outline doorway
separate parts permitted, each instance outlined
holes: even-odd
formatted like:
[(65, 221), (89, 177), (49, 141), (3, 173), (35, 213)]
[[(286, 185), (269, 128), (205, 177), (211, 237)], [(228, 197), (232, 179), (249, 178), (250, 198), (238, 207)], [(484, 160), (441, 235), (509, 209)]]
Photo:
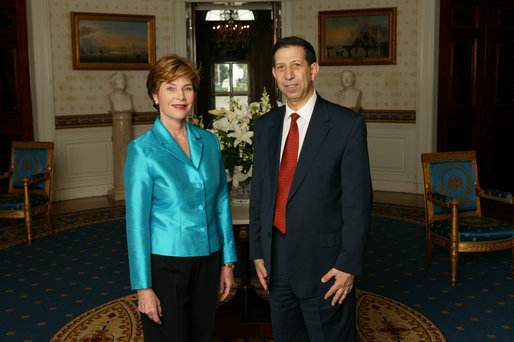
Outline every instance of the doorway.
[[(33, 140), (33, 127), (29, 72), (26, 11), (26, 0), (7, 0), (0, 3), (0, 171), (8, 171), (10, 162), (12, 140)], [(7, 179), (2, 179), (0, 183), (0, 190), (7, 190)]]
[[(251, 2), (238, 6), (209, 3), (191, 3), (192, 37), (191, 41), (193, 57), (200, 68), (201, 81), (197, 96), (196, 114), (202, 117), (207, 125), (212, 119), (208, 113), (210, 109), (224, 107), (230, 97), (234, 97), (241, 101), (254, 102), (259, 101), (265, 87), (270, 97), (271, 103), (276, 103), (277, 95), (275, 82), (271, 72), (272, 66), (271, 52), (273, 45), (279, 37), (280, 9), (280, 2), (265, 3)], [(219, 27), (225, 27), (230, 24), (232, 32), (220, 32)], [(213, 13), (223, 14), (217, 19), (211, 20)], [(234, 26), (239, 30), (234, 35)], [(251, 16), (247, 15), (249, 11)]]
[(468, 2), (457, 0), (440, 1), (441, 16), (440, 31), (438, 128), (437, 151), (477, 150), (480, 181), (482, 186), (514, 192), (514, 162), (512, 146), (512, 133), (514, 129), (514, 68), (512, 62), (514, 58), (514, 43), (512, 39), (514, 35), (514, 5), (509, 0), (479, 0)]

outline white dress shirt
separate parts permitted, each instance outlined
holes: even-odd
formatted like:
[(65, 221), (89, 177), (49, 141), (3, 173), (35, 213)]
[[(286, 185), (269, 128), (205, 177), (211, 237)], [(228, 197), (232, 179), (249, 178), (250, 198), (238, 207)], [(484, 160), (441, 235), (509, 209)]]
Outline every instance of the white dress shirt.
[(310, 99), (297, 111), (292, 110), (286, 103), (286, 108), (284, 121), (283, 126), (282, 138), (281, 143), (281, 152), (280, 159), (282, 156), (285, 144), (289, 131), (291, 123), (291, 114), (296, 113), (300, 116), (297, 120), (297, 122), (299, 133), (299, 143), (298, 154), (297, 159), (300, 154), (309, 124), (313, 111), (317, 97), (315, 90)]

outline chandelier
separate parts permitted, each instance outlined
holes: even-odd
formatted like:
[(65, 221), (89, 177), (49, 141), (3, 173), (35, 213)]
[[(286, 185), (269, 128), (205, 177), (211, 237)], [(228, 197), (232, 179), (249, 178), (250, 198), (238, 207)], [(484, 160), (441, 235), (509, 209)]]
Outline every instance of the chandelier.
[(222, 21), (217, 25), (213, 25), (212, 28), (214, 36), (213, 40), (218, 48), (232, 49), (247, 48), (249, 45), (250, 33), (249, 35), (250, 24), (243, 24), (237, 15), (237, 11), (231, 10), (223, 10), (220, 14), (220, 18)]

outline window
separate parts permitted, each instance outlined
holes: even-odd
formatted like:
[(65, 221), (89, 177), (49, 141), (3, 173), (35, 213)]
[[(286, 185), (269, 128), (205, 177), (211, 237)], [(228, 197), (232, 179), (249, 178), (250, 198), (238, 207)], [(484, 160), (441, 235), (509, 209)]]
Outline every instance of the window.
[(232, 19), (232, 20), (251, 21), (255, 20), (252, 10), (240, 10), (210, 10), (207, 12), (205, 20), (208, 21), (226, 21)]
[(214, 78), (213, 76), (215, 93), (215, 108), (228, 107), (228, 102), (230, 97), (233, 97), (242, 103), (248, 103), (248, 97), (249, 87), (248, 62), (223, 62), (223, 63), (214, 63)]

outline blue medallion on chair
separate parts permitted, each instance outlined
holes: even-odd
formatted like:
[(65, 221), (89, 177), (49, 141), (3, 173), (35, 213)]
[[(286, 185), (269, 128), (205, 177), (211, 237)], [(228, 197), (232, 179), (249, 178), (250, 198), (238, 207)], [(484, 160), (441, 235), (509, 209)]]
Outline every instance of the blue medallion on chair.
[[(476, 210), (477, 207), (475, 189), (475, 183), (473, 163), (470, 159), (469, 161), (449, 162), (432, 162), (429, 164), (431, 177), (432, 191), (435, 194), (442, 195), (459, 200), (459, 211)], [(435, 213), (446, 213), (450, 212), (450, 208), (444, 208), (434, 204), (434, 209)]]
[[(43, 173), (46, 171), (47, 153), (47, 149), (24, 148), (26, 149), (15, 149), (14, 156), (15, 165), (13, 169), (13, 188), (23, 188), (22, 178)], [(31, 188), (44, 189), (45, 184), (40, 182), (31, 185)]]

